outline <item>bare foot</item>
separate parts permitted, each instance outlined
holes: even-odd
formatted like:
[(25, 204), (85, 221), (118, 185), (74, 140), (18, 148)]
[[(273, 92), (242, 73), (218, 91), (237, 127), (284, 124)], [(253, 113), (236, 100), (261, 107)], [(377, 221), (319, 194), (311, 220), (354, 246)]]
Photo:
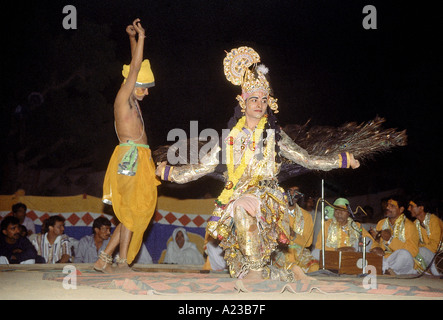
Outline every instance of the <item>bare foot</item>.
[(294, 279), (297, 280), (315, 280), (317, 279), (307, 276), (299, 266), (293, 266), (291, 270), (293, 271), (294, 275)]
[(95, 263), (93, 267), (96, 271), (104, 273), (113, 273), (113, 269), (112, 269), (111, 265), (108, 264), (104, 261), (100, 259), (98, 259)]

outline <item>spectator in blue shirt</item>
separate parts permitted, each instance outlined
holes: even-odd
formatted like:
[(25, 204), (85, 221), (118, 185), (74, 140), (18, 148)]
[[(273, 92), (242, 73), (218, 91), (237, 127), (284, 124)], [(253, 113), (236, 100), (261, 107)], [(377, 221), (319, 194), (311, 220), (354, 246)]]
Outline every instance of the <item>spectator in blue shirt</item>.
[(105, 249), (109, 241), (111, 234), (111, 222), (107, 218), (103, 217), (99, 217), (94, 220), (93, 224), (92, 229), (93, 234), (85, 236), (81, 238), (77, 248), (77, 252), (75, 253), (74, 263), (94, 263), (98, 258), (99, 253)]

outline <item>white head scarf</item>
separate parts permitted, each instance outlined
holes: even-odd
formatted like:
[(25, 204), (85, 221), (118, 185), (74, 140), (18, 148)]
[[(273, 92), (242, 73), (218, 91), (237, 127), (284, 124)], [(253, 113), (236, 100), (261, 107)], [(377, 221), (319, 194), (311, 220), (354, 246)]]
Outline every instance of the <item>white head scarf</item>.
[[(203, 265), (205, 261), (202, 255), (197, 248), (195, 244), (189, 241), (189, 237), (186, 230), (181, 227), (174, 229), (172, 236), (172, 241), (168, 242), (167, 249), (164, 260), (164, 263), (180, 264), (197, 265)], [(185, 242), (182, 248), (179, 247), (175, 239), (177, 234), (180, 230), (183, 234)]]

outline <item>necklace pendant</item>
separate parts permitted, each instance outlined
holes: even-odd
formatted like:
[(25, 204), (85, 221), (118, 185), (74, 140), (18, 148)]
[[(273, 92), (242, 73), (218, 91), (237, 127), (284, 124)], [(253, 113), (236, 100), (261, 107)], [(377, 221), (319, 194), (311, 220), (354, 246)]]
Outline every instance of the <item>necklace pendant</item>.
[(234, 186), (232, 181), (228, 181), (225, 186), (225, 189), (228, 190), (232, 189), (233, 187)]

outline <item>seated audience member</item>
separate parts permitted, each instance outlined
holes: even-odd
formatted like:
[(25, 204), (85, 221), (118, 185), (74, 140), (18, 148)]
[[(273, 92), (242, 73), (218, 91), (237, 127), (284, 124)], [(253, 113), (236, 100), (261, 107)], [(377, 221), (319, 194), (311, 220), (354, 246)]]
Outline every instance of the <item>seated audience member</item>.
[(175, 264), (200, 265), (204, 265), (205, 261), (202, 255), (194, 243), (190, 242), (188, 235), (185, 229), (180, 227), (175, 229), (172, 235), (172, 240), (168, 243), (166, 252), (164, 260), (164, 263)]
[(34, 222), (30, 218), (26, 216), (27, 208), (26, 204), (21, 203), (17, 203), (12, 206), (13, 217), (14, 216), (19, 219), (20, 226), (21, 225), (22, 225), (26, 227), (27, 231), (27, 236), (29, 236), (33, 234), (35, 234), (35, 226)]
[(99, 217), (94, 220), (92, 228), (92, 235), (87, 235), (81, 238), (78, 245), (74, 260), (75, 263), (94, 263), (98, 258), (98, 254), (105, 249), (109, 241), (111, 234), (111, 222), (107, 218), (103, 217)]
[[(337, 198), (330, 209), (332, 214), (332, 218), (325, 222), (325, 251), (355, 252), (359, 250), (359, 243), (360, 237), (366, 237), (367, 246), (366, 247), (366, 251), (382, 253), (382, 251), (369, 233), (362, 227), (360, 223), (354, 221), (350, 216), (350, 212), (348, 211), (349, 201), (343, 198)], [(320, 251), (322, 247), (321, 238), (320, 236), (317, 240), (316, 247), (313, 251), (313, 255), (316, 259), (320, 259)]]
[(27, 238), (20, 235), (20, 224), (19, 219), (13, 216), (8, 216), (3, 219), (1, 223), (0, 246), (0, 264), (32, 264), (36, 262), (37, 257), (37, 253), (33, 245)]
[(64, 233), (64, 223), (65, 219), (63, 217), (56, 215), (57, 216), (52, 216), (46, 220), (45, 229), (42, 228), (42, 233), (38, 234), (33, 241), (33, 244), (37, 251), (38, 255), (42, 256), (48, 264), (59, 263), (69, 263), (71, 256), (71, 245), (69, 241), (69, 237)]
[[(419, 253), (417, 257), (420, 263), (422, 271), (426, 269), (439, 249), (441, 250), (440, 243), (442, 241), (443, 229), (443, 221), (434, 214), (429, 213), (429, 206), (426, 200), (420, 197), (413, 197), (408, 206), (408, 210), (411, 214), (412, 218), (416, 219), (414, 223), (417, 229), (419, 237)], [(435, 275), (440, 275), (435, 266), (434, 262), (430, 268), (431, 273)]]
[[(92, 228), (92, 234), (82, 237), (79, 242), (74, 260), (75, 263), (93, 263), (98, 260), (99, 253), (105, 249), (109, 241), (111, 234), (111, 222), (105, 217), (99, 217), (94, 220)], [(139, 253), (134, 260), (134, 263), (152, 264), (152, 258), (143, 243)]]
[(227, 270), (227, 266), (226, 262), (224, 258), (224, 251), (219, 245), (220, 241), (211, 237), (207, 234), (205, 238), (205, 252), (207, 256), (203, 268), (205, 270), (222, 271)]
[(406, 218), (404, 213), (405, 209), (405, 205), (400, 196), (393, 196), (388, 199), (385, 213), (386, 217), (378, 222), (376, 230), (371, 229), (371, 235), (379, 244), (383, 250), (383, 271), (392, 274), (416, 274), (414, 267), (415, 263), (414, 259), (419, 252), (418, 246), (419, 240), (418, 232), (413, 222)]

